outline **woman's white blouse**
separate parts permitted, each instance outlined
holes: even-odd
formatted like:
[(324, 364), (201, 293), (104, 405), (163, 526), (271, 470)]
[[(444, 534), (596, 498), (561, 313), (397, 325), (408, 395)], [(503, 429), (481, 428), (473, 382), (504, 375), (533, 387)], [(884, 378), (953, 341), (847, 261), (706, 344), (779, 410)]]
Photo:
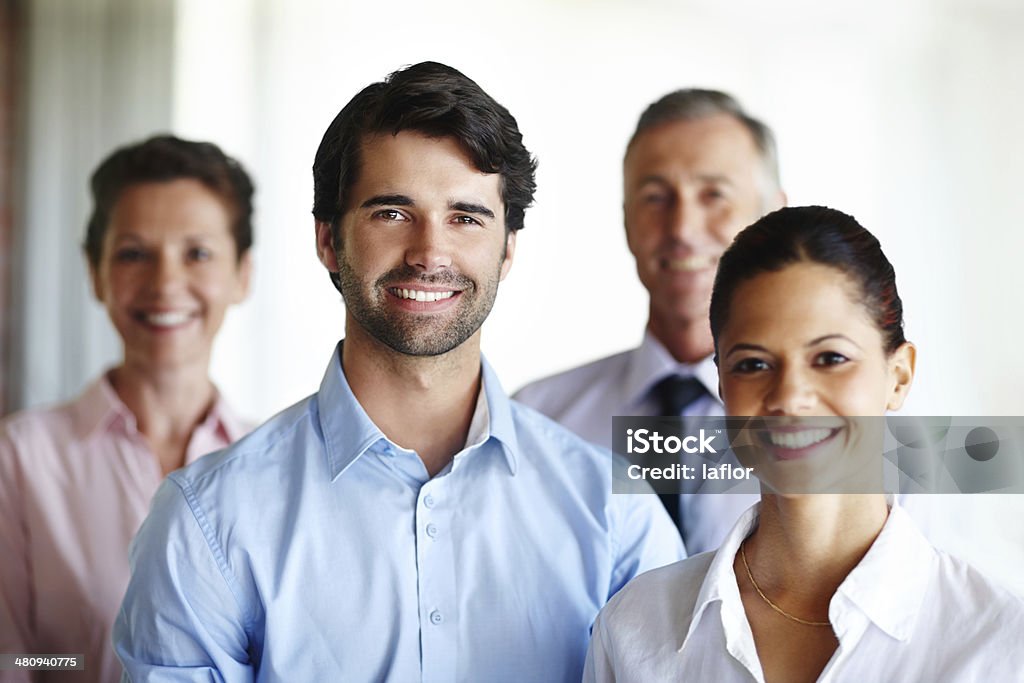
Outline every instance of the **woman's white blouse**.
[[(999, 683), (1024, 680), (1024, 600), (996, 586), (965, 563), (931, 547), (902, 508), (894, 504), (882, 531), (863, 559), (845, 579), (831, 600), (828, 615), (840, 645), (818, 679), (822, 682), (970, 682)], [(758, 504), (741, 516), (720, 549), (645, 573), (632, 581), (605, 606), (595, 623), (584, 675), (584, 682), (628, 682), (686, 681), (722, 683), (765, 681), (732, 566), (740, 544), (757, 523)]]

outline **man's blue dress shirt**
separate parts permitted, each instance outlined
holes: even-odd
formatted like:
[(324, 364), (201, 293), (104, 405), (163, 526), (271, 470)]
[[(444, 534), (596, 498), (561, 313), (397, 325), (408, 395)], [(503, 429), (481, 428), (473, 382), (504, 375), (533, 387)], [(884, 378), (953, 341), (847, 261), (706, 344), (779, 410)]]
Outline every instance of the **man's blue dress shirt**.
[(419, 456), (390, 442), (368, 417), (350, 390), (337, 348), (317, 394), (282, 412), (235, 445), (171, 474), (156, 494), (151, 511), (131, 548), (132, 578), (114, 630), (116, 650), (132, 680), (321, 681), (580, 681), (592, 622), (605, 602), (635, 575), (684, 557), (679, 537), (655, 495), (611, 495), (611, 455), (507, 397), (487, 363), (482, 361), (482, 390), (467, 445), (444, 471), (430, 479)]

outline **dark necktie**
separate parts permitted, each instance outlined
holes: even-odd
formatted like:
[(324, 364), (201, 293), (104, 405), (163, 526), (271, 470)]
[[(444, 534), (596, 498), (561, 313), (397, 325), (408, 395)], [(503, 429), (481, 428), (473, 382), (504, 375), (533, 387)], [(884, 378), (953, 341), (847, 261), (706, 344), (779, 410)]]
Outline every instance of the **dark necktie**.
[(660, 381), (652, 390), (652, 395), (656, 397), (659, 403), (660, 415), (665, 416), (678, 417), (691, 404), (708, 393), (700, 381), (693, 377), (684, 377), (676, 375), (672, 375)]
[[(652, 390), (651, 395), (657, 399), (661, 416), (679, 417), (688, 406), (708, 394), (702, 382), (693, 377), (684, 377), (677, 375), (672, 375), (660, 381)], [(679, 508), (680, 504), (679, 494), (673, 493), (666, 493), (659, 496), (674, 524), (682, 531)]]

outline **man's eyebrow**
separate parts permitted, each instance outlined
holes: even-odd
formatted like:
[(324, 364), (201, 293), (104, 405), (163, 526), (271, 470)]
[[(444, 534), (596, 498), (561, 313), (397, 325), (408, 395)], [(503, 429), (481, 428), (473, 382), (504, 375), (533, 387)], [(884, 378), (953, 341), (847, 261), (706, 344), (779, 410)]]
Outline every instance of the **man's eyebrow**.
[(378, 206), (390, 205), (397, 206), (414, 206), (415, 202), (409, 197), (405, 195), (395, 194), (389, 195), (378, 195), (370, 197), (361, 204), (361, 208), (368, 208)]
[[(728, 175), (724, 174), (710, 173), (694, 175), (694, 179), (702, 183), (712, 183), (728, 185), (735, 185), (735, 181)], [(665, 176), (657, 174), (651, 174), (641, 178), (637, 183), (636, 187), (642, 187), (649, 184), (657, 184), (664, 185), (669, 184), (669, 180)]]
[(702, 182), (709, 183), (717, 183), (721, 184), (734, 185), (735, 183), (730, 176), (723, 174), (705, 174), (697, 176), (697, 179)]
[(660, 184), (667, 184), (667, 179), (663, 175), (657, 174), (649, 174), (639, 179), (635, 186), (638, 187), (653, 183)]
[(483, 205), (470, 202), (460, 201), (453, 201), (449, 203), (449, 209), (456, 211), (484, 216), (484, 217), (492, 219), (496, 216), (492, 210)]

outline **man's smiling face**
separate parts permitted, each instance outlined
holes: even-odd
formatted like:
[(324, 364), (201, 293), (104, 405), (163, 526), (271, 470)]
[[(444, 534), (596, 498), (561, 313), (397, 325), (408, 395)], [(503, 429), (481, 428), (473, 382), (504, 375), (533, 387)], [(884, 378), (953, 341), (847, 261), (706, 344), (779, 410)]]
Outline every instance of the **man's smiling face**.
[(752, 135), (736, 118), (725, 113), (707, 117), (667, 122), (640, 133), (628, 149), (624, 165), (624, 219), (629, 247), (635, 258), (639, 278), (650, 294), (652, 326), (657, 330), (669, 330), (682, 322), (706, 325), (711, 291), (719, 258), (739, 231), (759, 217), (767, 207), (767, 174)]
[(362, 144), (359, 176), (348, 194), (348, 205), (340, 221), (340, 244), (335, 252), (329, 225), (318, 223), (318, 249), (325, 266), (338, 273), (347, 310), (349, 335), (354, 326), (397, 352), (417, 356), (435, 356), (454, 350), (476, 334), (491, 310), (499, 284), (511, 266), (516, 234), (506, 234), (500, 175), (479, 172), (464, 149), (453, 138), (432, 138), (411, 130), (392, 135), (384, 133), (367, 137)]

